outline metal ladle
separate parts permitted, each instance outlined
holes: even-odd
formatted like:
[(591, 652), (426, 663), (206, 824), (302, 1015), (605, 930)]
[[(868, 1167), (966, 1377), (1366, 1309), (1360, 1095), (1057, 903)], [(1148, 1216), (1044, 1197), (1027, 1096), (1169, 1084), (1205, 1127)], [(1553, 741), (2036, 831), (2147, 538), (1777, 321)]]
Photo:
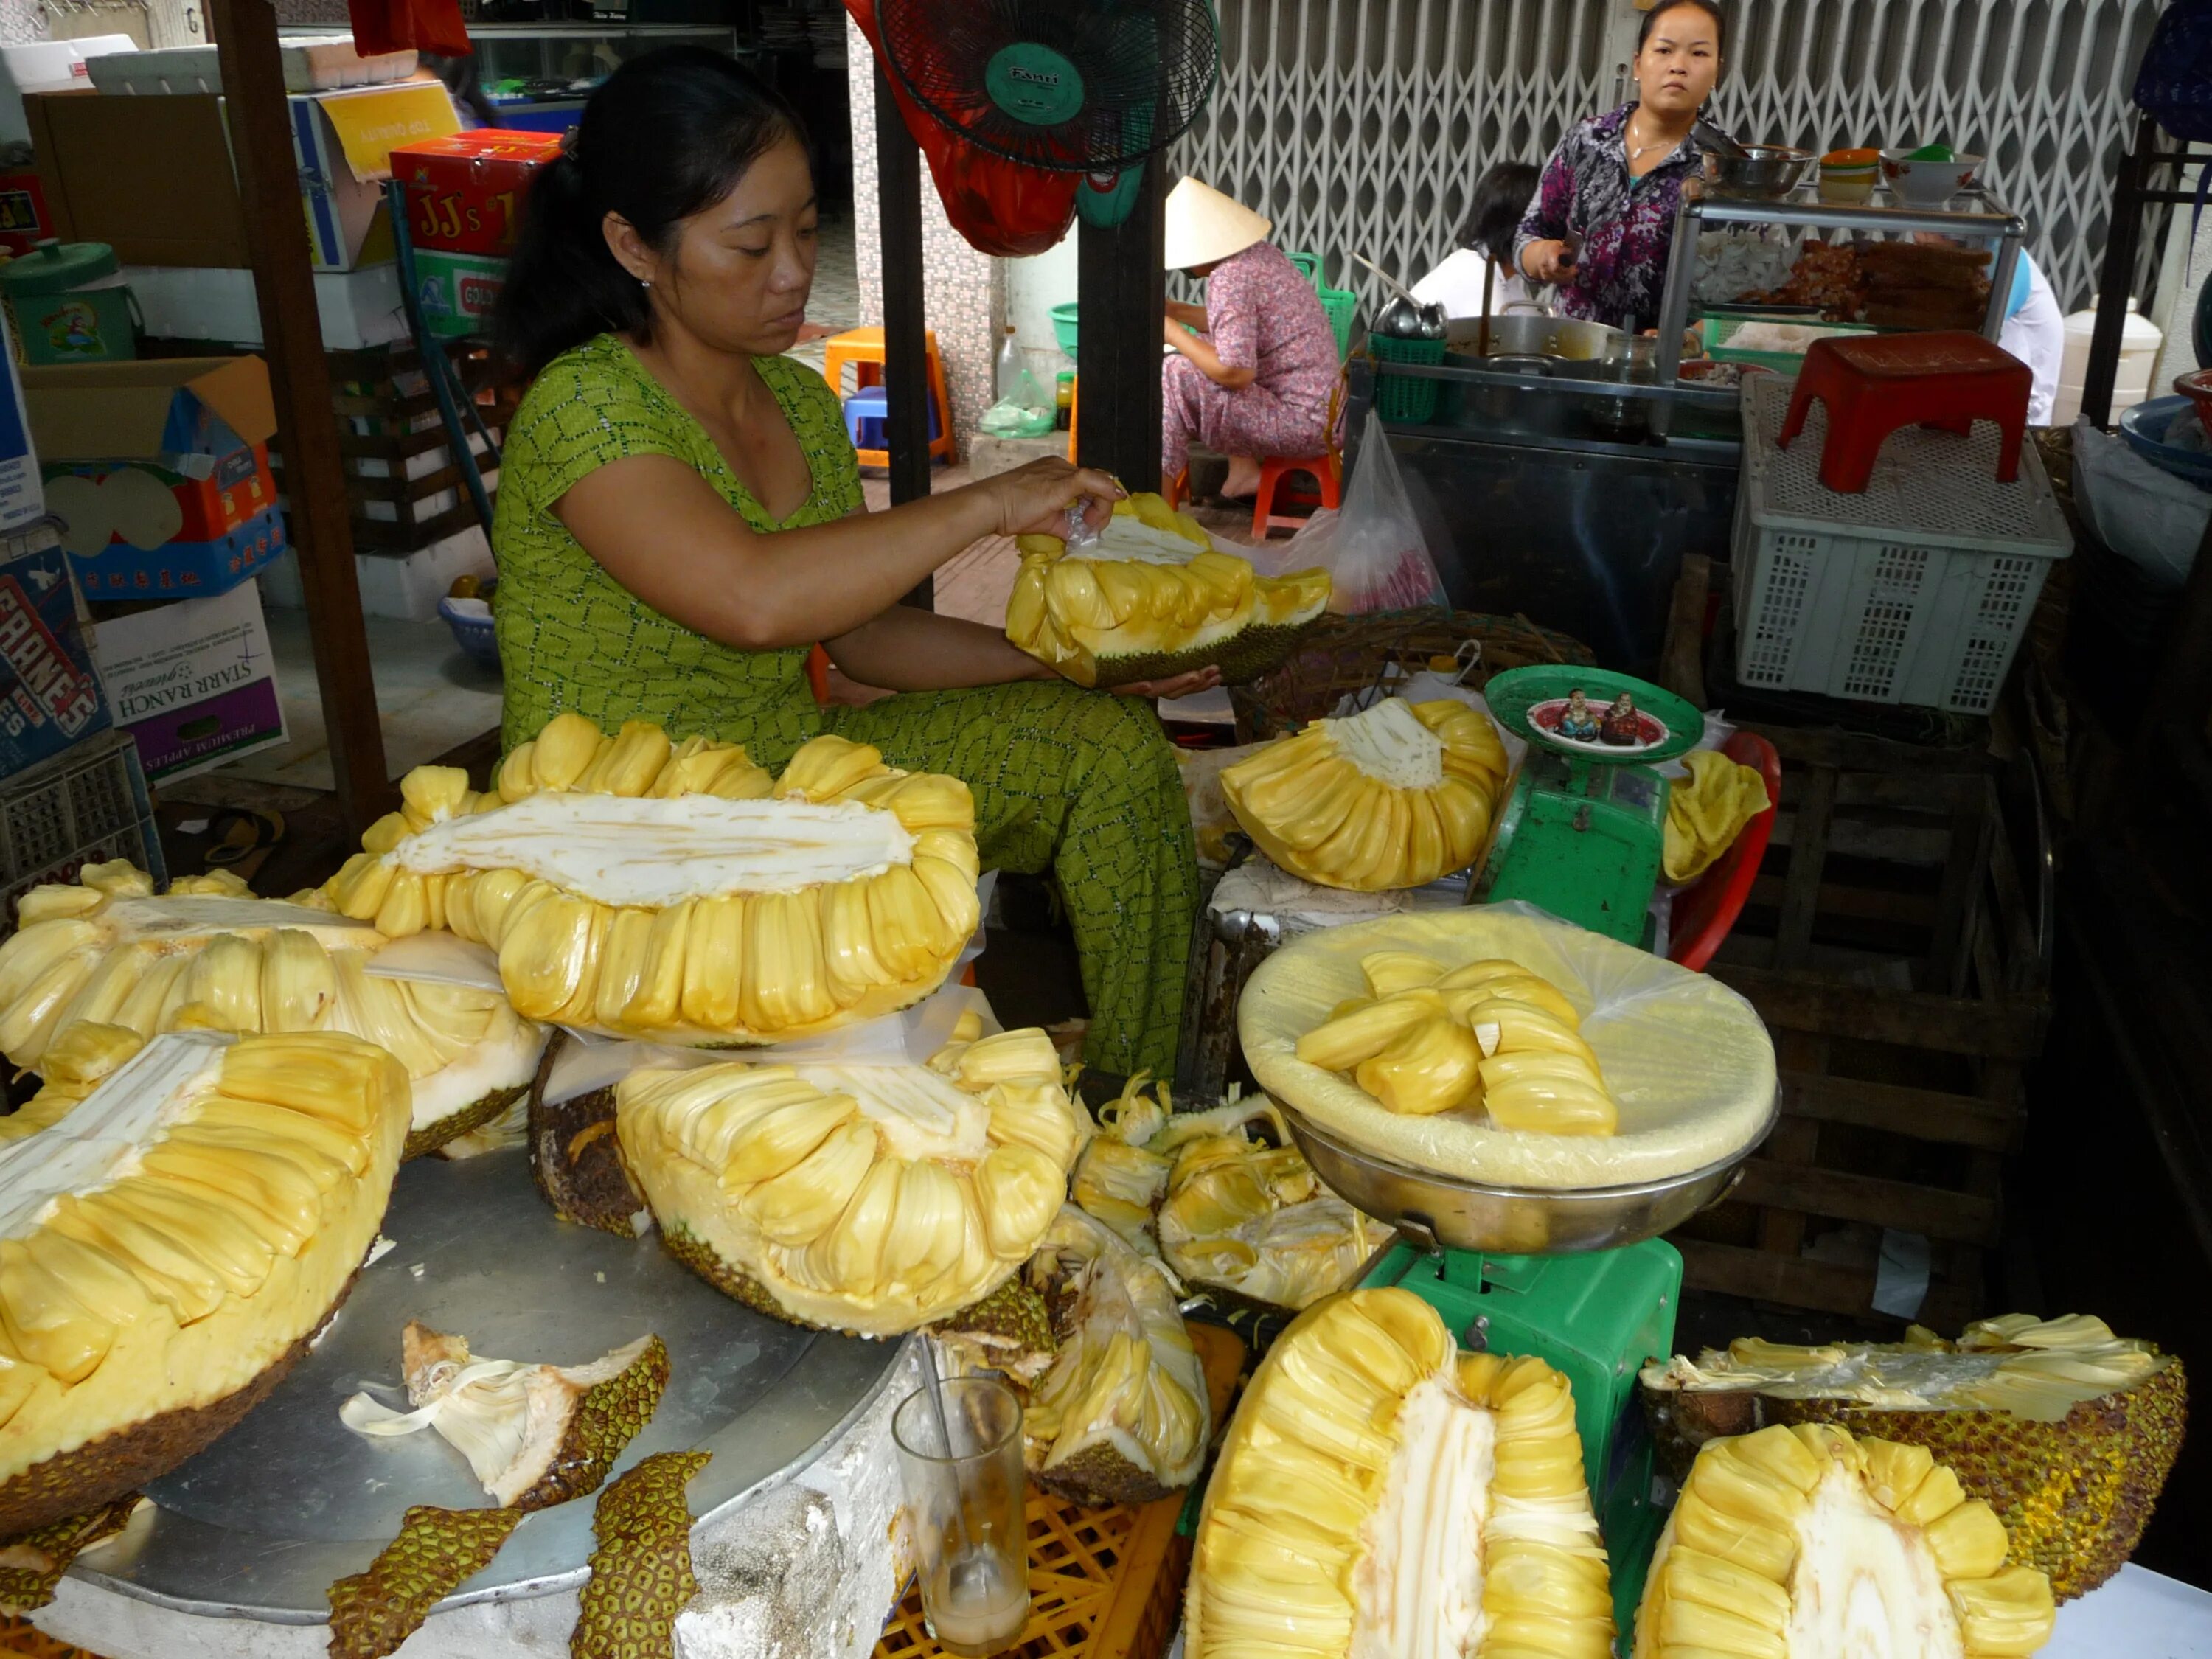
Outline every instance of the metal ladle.
[(1411, 289), (1364, 255), (1353, 252), (1351, 257), (1376, 275), (1395, 295), (1376, 322), (1376, 332), (1406, 338), (1444, 339), (1449, 334), (1449, 319), (1443, 305), (1421, 302)]

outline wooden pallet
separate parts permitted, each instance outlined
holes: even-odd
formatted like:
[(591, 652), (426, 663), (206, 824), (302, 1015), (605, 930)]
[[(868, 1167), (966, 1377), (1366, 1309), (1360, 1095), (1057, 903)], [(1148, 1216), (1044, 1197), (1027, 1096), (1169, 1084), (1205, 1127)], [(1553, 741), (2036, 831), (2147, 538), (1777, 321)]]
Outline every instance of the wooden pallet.
[(2047, 1013), (2039, 897), (2032, 902), (2021, 874), (2027, 860), (2003, 807), (1998, 769), (1980, 753), (1919, 748), (1835, 732), (1759, 728), (1784, 757), (1784, 792), (1773, 842), (1749, 904), (1711, 970), (1752, 1000), (1774, 1034), (1782, 1085), (1781, 1120), (1725, 1206), (1678, 1234), (1689, 1285), (1803, 1309), (1872, 1317), (1875, 1270), (1865, 1258), (1885, 1229), (1929, 1239), (1932, 1282), (1919, 1319), (1948, 1330), (1986, 1310), (1983, 1261), (2001, 1240), (2002, 1161), (2021, 1135), (2022, 1069), (2040, 1050)]
[[(1072, 1656), (1073, 1659), (1159, 1659), (1178, 1627), (1192, 1541), (1176, 1531), (1187, 1498), (1181, 1492), (1143, 1506), (1086, 1509), (1031, 1486), (1026, 1505), (1030, 1559), (1031, 1616), (1018, 1643), (1002, 1650), (1001, 1659), (1045, 1659), (1045, 1656)], [(1194, 1323), (1188, 1327), (1205, 1368), (1217, 1431), (1224, 1424), (1247, 1352), (1241, 1339), (1220, 1326)], [(918, 1590), (910, 1587), (889, 1620), (875, 1651), (876, 1659), (939, 1659), (945, 1651), (927, 1634)]]

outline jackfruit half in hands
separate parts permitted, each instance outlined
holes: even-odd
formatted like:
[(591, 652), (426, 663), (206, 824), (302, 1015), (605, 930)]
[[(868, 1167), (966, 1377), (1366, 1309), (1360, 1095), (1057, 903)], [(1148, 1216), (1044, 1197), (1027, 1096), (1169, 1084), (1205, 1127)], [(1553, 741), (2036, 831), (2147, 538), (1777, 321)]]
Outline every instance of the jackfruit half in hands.
[(1302, 635), (1325, 610), (1331, 590), (1328, 573), (1318, 568), (1278, 578), (1257, 576), (1248, 560), (1217, 550), (1206, 530), (1186, 514), (1176, 514), (1157, 495), (1139, 494), (1121, 502), (1098, 543), (1071, 556), (1058, 536), (1020, 537), (1021, 566), (1008, 604), (1006, 633), (1012, 643), (1082, 686), (1109, 687), (1218, 665), (1225, 684), (1243, 684), (1280, 667)]
[(676, 744), (650, 723), (629, 722), (612, 738), (574, 714), (559, 715), (502, 763), (495, 794), (473, 795), (458, 769), (418, 768), (404, 781), (404, 810), (380, 821), (325, 890), (337, 908), (397, 936), (441, 927), (493, 949), (515, 1009), (530, 1018), (641, 1039), (710, 1046), (757, 1045), (817, 1034), (906, 1008), (938, 988), (980, 921), (973, 796), (956, 778), (892, 769), (874, 748), (828, 735), (811, 740), (773, 781), (737, 746), (695, 738)]
[(658, 1221), (665, 1247), (713, 1285), (759, 1310), (793, 1322), (875, 1337), (899, 1334), (981, 1300), (1015, 1275), (1053, 1223), (1088, 1126), (1061, 1086), (1057, 1053), (1044, 1032), (1032, 1028), (986, 1037), (948, 1052), (945, 1071), (928, 1066), (715, 1065), (688, 1071), (641, 1070), (616, 1086), (617, 1132), (624, 1164)]
[(1310, 1308), (1278, 1338), (1246, 1389), (1206, 1489), (1186, 1596), (1184, 1633), (1190, 1659), (1610, 1659), (1613, 1632), (1608, 1563), (1591, 1510), (1568, 1382), (1539, 1358), (1458, 1352), (1440, 1315), (1409, 1291), (1385, 1288), (1346, 1291)]
[(1580, 1036), (1577, 1011), (1555, 987), (1510, 960), (1486, 958), (1447, 972), (1442, 963), (1417, 951), (1377, 951), (1361, 963), (1371, 996), (1344, 1006), (1333, 1018), (1298, 1039), (1295, 1056), (1307, 1064), (1346, 1074), (1389, 1111), (1413, 1115), (1481, 1110), (1499, 1128), (1549, 1134), (1611, 1135), (1619, 1116), (1594, 1053)]
[(1881, 1653), (1948, 1659), (2032, 1655), (2049, 1638), (2055, 1617), (2051, 1585), (2039, 1570), (2008, 1562), (2008, 1533), (1987, 1504), (1965, 1497), (1958, 1477), (1922, 1448), (1854, 1436), (1828, 1425), (1804, 1425), (1709, 1443), (1698, 1455), (1656, 1549), (1636, 1620), (1634, 1659), (1705, 1659), (1716, 1653), (1746, 1656)]
[(2011, 1537), (2011, 1560), (2045, 1571), (2059, 1601), (2087, 1593), (2113, 1576), (2136, 1547), (2179, 1449), (2187, 1419), (2187, 1384), (2180, 1360), (2148, 1342), (2117, 1337), (2101, 1318), (2077, 1315), (2049, 1321), (2016, 1314), (1975, 1322), (1954, 1343), (1915, 1326), (1902, 1343), (1791, 1347), (1753, 1339), (1644, 1367), (1640, 1382), (1661, 1456), (1677, 1475), (1706, 1440), (1772, 1425), (1827, 1421), (1858, 1434), (1924, 1448), (1955, 1473), (1968, 1496), (1989, 1503)]
[(1473, 862), (1486, 843), (1510, 767), (1502, 743), (1488, 715), (1450, 698), (1417, 703), (1387, 696), (1359, 714), (1339, 720), (1321, 719), (1222, 773), (1220, 786), (1238, 823), (1273, 863), (1307, 881), (1358, 892), (1418, 887)]
[(82, 1063), (80, 1047), (189, 1029), (262, 1033), (327, 1031), (361, 1037), (395, 1054), (410, 1078), (413, 1117), (406, 1156), (433, 1151), (491, 1121), (523, 1098), (546, 1042), (543, 1028), (518, 1016), (504, 996), (485, 990), (381, 977), (366, 969), (388, 940), (383, 933), (307, 903), (259, 899), (228, 872), (178, 879), (158, 898), (148, 873), (120, 860), (86, 866), (77, 883), (37, 887), (21, 901), (18, 931), (0, 947), (0, 1049), (12, 1064), (40, 1074)]
[(409, 1125), (407, 1074), (389, 1052), (354, 1037), (319, 1032), (243, 1036), (196, 1031), (159, 1036), (101, 1079), (69, 1111), (66, 1124), (0, 1146), (0, 1537), (93, 1508), (167, 1472), (226, 1431), (280, 1380), (343, 1298), (380, 1226)]

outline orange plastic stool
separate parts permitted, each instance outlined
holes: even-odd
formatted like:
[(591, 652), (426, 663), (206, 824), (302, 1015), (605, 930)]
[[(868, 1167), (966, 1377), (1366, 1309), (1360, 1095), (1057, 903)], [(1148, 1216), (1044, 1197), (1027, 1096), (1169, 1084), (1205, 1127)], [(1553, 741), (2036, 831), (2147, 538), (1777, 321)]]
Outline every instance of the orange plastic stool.
[(1842, 494), (1864, 492), (1883, 441), (1899, 428), (1918, 422), (1969, 436), (1976, 419), (1991, 420), (2000, 427), (1999, 482), (2016, 479), (2032, 385), (2032, 372), (2026, 364), (1977, 333), (1948, 331), (1923, 333), (1825, 338), (1808, 348), (1778, 442), (1785, 449), (1802, 431), (1813, 398), (1820, 398), (1827, 411), (1827, 431), (1820, 473), (1825, 487)]
[(817, 643), (811, 650), (807, 663), (807, 672), (813, 698), (818, 706), (826, 706), (829, 701), (829, 674), (830, 664), (824, 647)]
[(1306, 524), (1304, 516), (1273, 512), (1276, 493), (1293, 475), (1310, 475), (1318, 485), (1318, 507), (1333, 510), (1340, 507), (1340, 459), (1333, 453), (1306, 458), (1269, 458), (1262, 461), (1261, 483), (1255, 499), (1252, 533), (1255, 540), (1264, 541), (1273, 530), (1282, 527), (1294, 532)]
[[(880, 326), (848, 331), (825, 339), (823, 377), (841, 402), (844, 395), (842, 375), (847, 365), (854, 367), (855, 389), (879, 382), (886, 353), (884, 331)], [(932, 459), (952, 460), (955, 449), (948, 386), (933, 329), (924, 333), (929, 395), (935, 400), (938, 434), (928, 445)], [(857, 450), (859, 464), (887, 468), (890, 461), (886, 450)]]
[(1163, 481), (1163, 497), (1171, 509), (1181, 510), (1189, 487), (1189, 473), (1187, 466), (1172, 479)]

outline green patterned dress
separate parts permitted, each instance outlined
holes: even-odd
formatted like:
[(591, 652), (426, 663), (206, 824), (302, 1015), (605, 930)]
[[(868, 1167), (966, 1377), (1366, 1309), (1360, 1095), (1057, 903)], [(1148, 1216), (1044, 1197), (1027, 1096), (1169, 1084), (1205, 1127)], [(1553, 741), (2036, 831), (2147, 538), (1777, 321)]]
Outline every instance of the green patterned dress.
[(815, 372), (786, 357), (755, 360), (807, 457), (813, 491), (795, 514), (775, 522), (728, 467), (708, 435), (615, 336), (602, 335), (548, 364), (523, 400), (504, 446), (494, 536), (501, 574), (495, 626), (505, 676), (503, 746), (512, 749), (564, 709), (581, 713), (610, 732), (630, 718), (655, 721), (676, 737), (701, 734), (743, 744), (758, 763), (777, 769), (800, 744), (826, 731), (878, 746), (892, 765), (958, 775), (975, 791), (984, 866), (1054, 875), (1072, 920), (1091, 1020), (1085, 1059), (1097, 1069), (1167, 1074), (1173, 1066), (1196, 885), (1192, 832), (1174, 753), (1148, 704), (1048, 681), (895, 696), (861, 708), (817, 707), (805, 675), (805, 647), (751, 652), (722, 646), (659, 614), (615, 581), (568, 533), (551, 508), (582, 477), (625, 455), (665, 453), (699, 471), (758, 533), (823, 524), (862, 509), (859, 471), (835, 396)]

